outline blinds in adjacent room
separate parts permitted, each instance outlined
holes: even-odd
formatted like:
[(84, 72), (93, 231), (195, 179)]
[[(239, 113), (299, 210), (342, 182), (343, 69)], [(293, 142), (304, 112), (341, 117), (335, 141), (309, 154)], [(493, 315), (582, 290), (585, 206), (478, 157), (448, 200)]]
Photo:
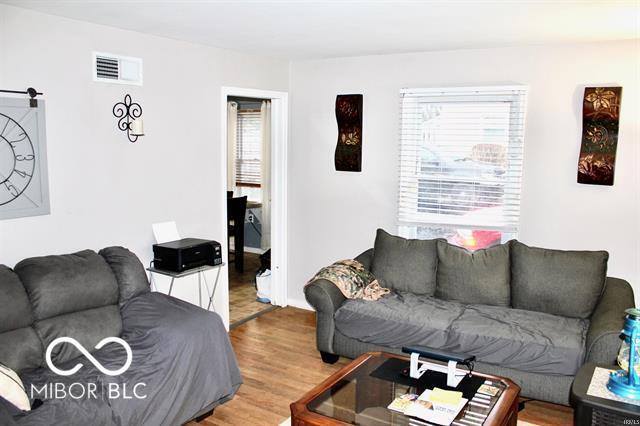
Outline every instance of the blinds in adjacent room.
[(261, 122), (261, 115), (260, 110), (239, 110), (237, 118), (236, 170), (236, 186), (243, 187), (261, 187), (261, 182), (262, 137)]
[(401, 94), (401, 120), (398, 221), (401, 227), (432, 226), (503, 231), (511, 235), (517, 234), (520, 212), (521, 179), (523, 166), (525, 108), (527, 88), (519, 86), (505, 87), (454, 88), (440, 89), (402, 89)]

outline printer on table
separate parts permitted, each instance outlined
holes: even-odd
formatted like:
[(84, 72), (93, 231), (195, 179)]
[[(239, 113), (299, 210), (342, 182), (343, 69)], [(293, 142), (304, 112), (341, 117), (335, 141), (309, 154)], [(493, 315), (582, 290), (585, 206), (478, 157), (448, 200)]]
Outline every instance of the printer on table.
[(153, 249), (154, 257), (153, 264), (155, 268), (175, 272), (179, 272), (208, 265), (218, 265), (222, 263), (222, 253), (221, 246), (217, 241), (192, 238), (184, 238), (179, 240), (153, 245)]

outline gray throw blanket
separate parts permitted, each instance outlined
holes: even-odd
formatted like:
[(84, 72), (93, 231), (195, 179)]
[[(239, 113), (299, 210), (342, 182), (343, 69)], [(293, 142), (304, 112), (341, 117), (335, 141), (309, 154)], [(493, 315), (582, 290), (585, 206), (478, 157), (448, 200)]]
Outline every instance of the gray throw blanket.
[[(99, 372), (94, 365), (82, 357), (57, 366), (67, 370), (80, 361), (84, 365), (78, 372), (68, 377), (58, 376), (47, 368), (24, 373), (21, 378), (27, 389), (33, 384), (39, 388), (46, 383), (98, 383), (98, 398), (73, 399), (69, 397), (58, 399), (46, 399), (42, 405), (23, 417), (15, 417), (17, 425), (151, 425), (155, 426), (183, 424), (204, 409), (210, 409), (232, 398), (243, 381), (227, 333), (218, 315), (164, 294), (151, 292), (130, 299), (121, 308), (123, 323), (122, 338), (129, 343), (133, 356), (131, 367), (120, 376), (106, 376)], [(91, 354), (107, 369), (118, 370), (126, 358), (124, 347), (111, 343)], [(130, 398), (135, 384), (144, 382), (145, 386), (137, 389), (147, 395), (145, 399), (108, 398), (107, 390), (110, 383), (125, 385)]]

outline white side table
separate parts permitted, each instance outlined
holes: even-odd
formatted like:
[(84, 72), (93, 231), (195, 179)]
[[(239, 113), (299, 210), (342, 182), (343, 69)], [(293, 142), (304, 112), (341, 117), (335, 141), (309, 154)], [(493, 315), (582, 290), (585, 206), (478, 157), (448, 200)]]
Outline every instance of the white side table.
[[(198, 274), (198, 280), (199, 306), (202, 307), (202, 281), (204, 281), (207, 290), (207, 294), (209, 297), (209, 302), (207, 306), (207, 310), (210, 310), (219, 280), (221, 270), (225, 263), (223, 263), (216, 265), (207, 265), (200, 267), (186, 270), (182, 272), (177, 272), (159, 269), (152, 267), (146, 268), (149, 273), (149, 278), (150, 282), (153, 282), (153, 274), (158, 274), (171, 277), (171, 280), (168, 295), (171, 295), (175, 279)], [(213, 269), (217, 269), (216, 277), (214, 282), (213, 291), (211, 291), (207, 282), (205, 272)]]

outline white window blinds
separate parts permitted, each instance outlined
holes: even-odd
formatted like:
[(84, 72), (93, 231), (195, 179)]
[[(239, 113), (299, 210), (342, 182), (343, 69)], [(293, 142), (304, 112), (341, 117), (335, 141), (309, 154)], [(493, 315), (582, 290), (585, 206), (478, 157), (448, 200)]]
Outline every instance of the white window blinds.
[(261, 125), (261, 114), (259, 110), (239, 110), (237, 118), (236, 170), (236, 186), (243, 187), (261, 187), (261, 181), (262, 134)]
[(517, 234), (520, 211), (520, 195), (523, 160), (526, 87), (507, 87), (454, 88), (448, 89), (405, 89), (401, 91), (401, 133), (398, 219), (400, 227), (435, 226), (463, 229), (479, 229), (501, 231), (513, 236)]

